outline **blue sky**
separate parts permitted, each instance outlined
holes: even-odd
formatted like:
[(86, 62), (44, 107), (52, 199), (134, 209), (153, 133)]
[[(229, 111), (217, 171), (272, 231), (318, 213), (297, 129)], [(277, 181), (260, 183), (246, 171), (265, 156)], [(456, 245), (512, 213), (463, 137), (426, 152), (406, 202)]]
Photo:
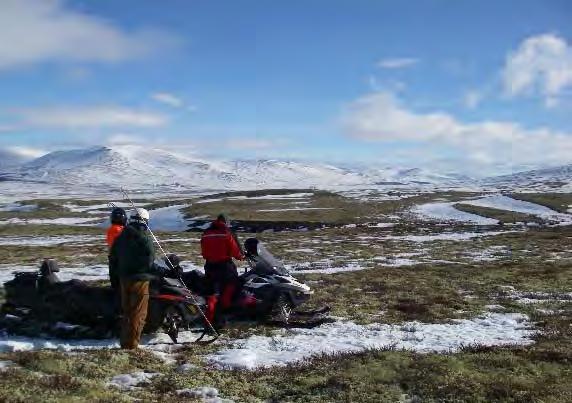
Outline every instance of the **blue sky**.
[(142, 143), (228, 158), (273, 157), (306, 159), (353, 164), (418, 166), (440, 171), (491, 173), (572, 162), (572, 4), (568, 1), (387, 1), (379, 0), (219, 1), (171, 0), (164, 2), (145, 0), (0, 0), (0, 147), (26, 152), (100, 144)]

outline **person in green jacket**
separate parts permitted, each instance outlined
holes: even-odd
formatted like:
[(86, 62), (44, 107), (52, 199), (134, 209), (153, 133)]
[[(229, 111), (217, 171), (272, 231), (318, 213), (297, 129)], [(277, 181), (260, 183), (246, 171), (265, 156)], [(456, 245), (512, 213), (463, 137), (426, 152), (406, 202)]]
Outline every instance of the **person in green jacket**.
[(128, 224), (114, 242), (110, 251), (110, 276), (117, 276), (120, 282), (122, 311), (123, 315), (121, 325), (120, 344), (123, 349), (137, 349), (147, 316), (149, 296), (149, 282), (159, 272), (154, 262), (155, 254), (153, 243), (148, 230), (149, 213), (146, 209), (138, 208), (130, 216)]

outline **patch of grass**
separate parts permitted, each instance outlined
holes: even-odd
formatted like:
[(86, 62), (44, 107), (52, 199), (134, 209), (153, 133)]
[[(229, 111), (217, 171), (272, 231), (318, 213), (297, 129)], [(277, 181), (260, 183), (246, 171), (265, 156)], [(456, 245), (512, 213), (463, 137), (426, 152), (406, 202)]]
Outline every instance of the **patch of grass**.
[(533, 222), (541, 224), (545, 222), (538, 217), (531, 215), (512, 211), (471, 205), (459, 203), (454, 205), (455, 208), (461, 211), (498, 220), (502, 223), (518, 223), (516, 222), (529, 223)]
[(291, 222), (300, 225), (316, 223), (340, 225), (373, 222), (388, 219), (383, 216), (393, 215), (416, 204), (429, 202), (436, 199), (459, 200), (469, 197), (473, 197), (475, 193), (451, 192), (445, 192), (417, 195), (398, 200), (360, 200), (325, 191), (312, 191), (313, 195), (299, 200), (277, 199), (231, 199), (227, 197), (246, 196), (252, 197), (273, 194), (285, 194), (303, 192), (308, 192), (303, 190), (291, 191), (278, 193), (271, 191), (241, 192), (226, 193), (205, 198), (215, 201), (204, 203), (197, 202), (184, 211), (188, 217), (205, 215), (213, 219), (220, 212), (228, 213), (233, 221), (250, 223), (255, 222), (270, 222), (278, 224), (282, 222)]
[[(183, 374), (148, 352), (127, 352), (116, 350), (86, 351), (71, 354), (53, 351), (0, 354), (0, 360), (13, 360), (20, 368), (0, 373), (0, 401), (125, 401), (131, 399), (146, 401), (180, 401), (174, 390), (209, 385), (218, 388), (222, 397), (243, 401), (358, 401), (362, 402), (428, 401), (515, 402), (536, 401), (551, 402), (572, 401), (572, 347), (571, 304), (541, 305), (559, 312), (552, 314), (539, 313), (538, 306), (520, 304), (502, 297), (500, 286), (512, 286), (521, 291), (570, 292), (572, 288), (572, 227), (538, 229), (461, 241), (434, 241), (420, 243), (386, 236), (414, 234), (434, 234), (446, 231), (481, 231), (478, 227), (451, 225), (445, 227), (418, 222), (400, 222), (393, 228), (343, 227), (335, 226), (307, 232), (291, 231), (257, 234), (275, 255), (295, 267), (332, 267), (353, 264), (363, 266), (365, 270), (332, 275), (314, 274), (296, 274), (316, 291), (310, 303), (315, 306), (329, 304), (333, 314), (361, 323), (376, 322), (398, 324), (413, 320), (444, 323), (452, 319), (473, 317), (485, 311), (485, 305), (501, 304), (511, 312), (526, 313), (542, 332), (529, 347), (498, 347), (468, 346), (456, 354), (421, 354), (389, 350), (316, 357), (306, 363), (253, 371), (224, 371), (208, 367), (203, 360), (204, 355), (219, 350), (224, 344), (186, 346), (176, 353), (178, 363), (194, 363), (199, 369)], [(328, 194), (316, 194), (309, 199), (309, 206), (340, 206), (346, 208), (337, 213), (320, 210), (316, 220), (329, 219), (336, 223), (386, 221), (384, 215), (407, 209), (412, 205), (441, 199), (459, 202), (475, 194), (449, 193), (417, 195), (399, 201), (361, 202)], [(59, 260), (75, 264), (106, 260), (107, 250), (103, 245), (77, 246), (0, 248), (0, 261), (36, 264), (42, 255), (50, 253)], [(102, 228), (53, 226), (0, 226), (0, 236), (31, 235), (79, 235), (104, 234)], [(196, 264), (202, 265), (197, 236), (187, 234), (159, 233), (161, 239), (185, 239), (164, 243), (167, 249)], [(163, 374), (138, 390), (119, 392), (104, 385), (112, 376), (141, 370)], [(229, 327), (221, 340), (273, 334), (276, 328), (242, 321)], [(210, 215), (222, 207), (245, 208), (245, 215), (272, 203), (285, 207), (284, 201), (238, 200), (204, 207)], [(403, 258), (426, 262), (417, 266), (389, 267), (381, 265), (378, 257)], [(278, 212), (261, 218), (265, 220), (286, 219)], [(478, 255), (488, 251), (493, 258), (485, 262)], [(242, 240), (253, 234), (240, 233)], [(277, 194), (270, 191), (252, 195)], [(88, 251), (93, 257), (79, 256)]]
[(554, 210), (561, 213), (567, 213), (569, 208), (572, 204), (572, 193), (513, 193), (509, 196), (515, 199), (529, 202), (545, 206)]

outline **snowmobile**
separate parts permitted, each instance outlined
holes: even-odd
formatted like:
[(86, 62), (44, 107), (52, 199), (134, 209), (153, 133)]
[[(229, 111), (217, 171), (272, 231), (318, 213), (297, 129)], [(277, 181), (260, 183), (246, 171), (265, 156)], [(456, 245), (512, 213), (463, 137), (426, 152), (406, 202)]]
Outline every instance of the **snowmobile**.
[[(330, 310), (326, 307), (310, 311), (296, 311), (298, 307), (309, 299), (313, 293), (309, 286), (300, 282), (291, 275), (282, 262), (277, 259), (255, 238), (249, 238), (244, 242), (245, 256), (249, 266), (239, 277), (240, 287), (235, 296), (233, 305), (229, 312), (232, 317), (248, 318), (273, 322), (277, 324), (288, 325), (294, 315), (298, 320), (301, 316), (314, 318)], [(195, 270), (181, 274), (182, 279), (191, 290), (206, 297), (207, 281), (203, 273)]]
[[(111, 287), (96, 283), (88, 283), (78, 280), (60, 281), (57, 276), (59, 269), (54, 260), (46, 259), (42, 264), (38, 272), (17, 272), (15, 278), (5, 283), (6, 301), (2, 307), (2, 315), (0, 325), (10, 332), (32, 335), (45, 332), (61, 337), (75, 337), (106, 338), (118, 333), (120, 299), (118, 295)], [(184, 328), (203, 327), (199, 308), (204, 309), (205, 301), (202, 297), (193, 295), (179, 279), (162, 276), (158, 276), (150, 282), (150, 297), (148, 314), (144, 332), (152, 333), (162, 329), (176, 344), (179, 329)]]

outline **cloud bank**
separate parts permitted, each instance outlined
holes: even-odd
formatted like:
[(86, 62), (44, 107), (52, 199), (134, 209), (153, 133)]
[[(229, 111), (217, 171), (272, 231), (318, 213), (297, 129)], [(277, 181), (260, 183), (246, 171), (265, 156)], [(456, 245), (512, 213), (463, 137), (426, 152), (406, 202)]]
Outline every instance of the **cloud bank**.
[(454, 150), (461, 160), (465, 159), (489, 165), (500, 164), (510, 164), (514, 165), (535, 164), (541, 165), (569, 163), (572, 152), (572, 134), (550, 130), (545, 128), (527, 129), (517, 123), (498, 121), (464, 122), (445, 112), (419, 113), (404, 107), (394, 94), (386, 92), (379, 92), (364, 96), (349, 105), (342, 119), (343, 126), (346, 134), (357, 139), (375, 142), (397, 143), (414, 145), (422, 149), (428, 146), (434, 146), (449, 150)]
[(35, 108), (18, 110), (14, 112), (16, 123), (20, 128), (69, 129), (112, 128), (124, 128), (128, 127), (143, 128), (152, 128), (165, 126), (169, 120), (167, 116), (153, 112), (143, 111), (136, 109), (118, 106), (99, 106), (81, 107), (53, 106), (55, 107)]
[(386, 58), (388, 59), (383, 59), (378, 62), (378, 67), (385, 69), (400, 69), (413, 66), (420, 62), (415, 58)]
[(128, 31), (120, 28), (106, 20), (70, 9), (64, 0), (0, 0), (0, 70), (14, 69), (21, 66), (49, 62), (86, 62), (115, 63), (142, 57), (177, 44), (178, 39), (167, 33), (151, 29)]

